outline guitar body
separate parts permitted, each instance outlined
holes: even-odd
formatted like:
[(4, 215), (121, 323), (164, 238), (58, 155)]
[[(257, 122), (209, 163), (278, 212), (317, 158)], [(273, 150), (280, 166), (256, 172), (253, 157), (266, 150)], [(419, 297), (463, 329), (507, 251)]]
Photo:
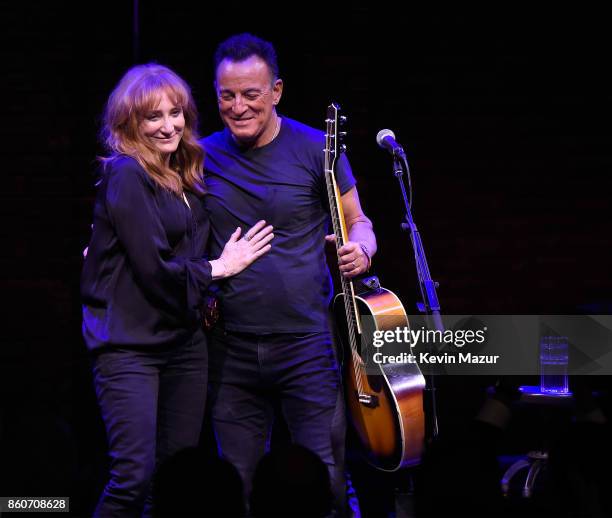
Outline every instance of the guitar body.
[[(348, 347), (349, 341), (345, 315), (344, 294), (337, 295), (334, 300), (334, 310), (342, 344), (348, 352), (347, 356), (345, 380), (347, 403), (353, 426), (367, 461), (381, 470), (394, 471), (402, 467), (418, 464), (421, 458), (424, 440), (423, 390), (425, 381), (416, 363), (392, 364), (377, 364), (368, 360), (378, 350), (373, 345), (374, 331), (386, 331), (409, 326), (408, 319), (400, 300), (391, 292), (382, 287), (355, 297), (361, 324), (360, 338), (362, 355), (357, 354)], [(361, 371), (363, 375), (361, 381), (361, 392), (374, 397), (369, 404), (360, 400), (356, 372)]]

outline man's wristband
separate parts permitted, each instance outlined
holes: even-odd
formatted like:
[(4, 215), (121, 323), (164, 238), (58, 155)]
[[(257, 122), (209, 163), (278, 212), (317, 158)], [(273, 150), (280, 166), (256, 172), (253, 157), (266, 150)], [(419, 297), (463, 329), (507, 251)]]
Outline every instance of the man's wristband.
[(371, 254), (370, 253), (367, 247), (364, 243), (360, 242), (359, 244), (363, 252), (367, 258), (368, 260), (367, 270), (369, 270), (371, 266), (372, 262)]

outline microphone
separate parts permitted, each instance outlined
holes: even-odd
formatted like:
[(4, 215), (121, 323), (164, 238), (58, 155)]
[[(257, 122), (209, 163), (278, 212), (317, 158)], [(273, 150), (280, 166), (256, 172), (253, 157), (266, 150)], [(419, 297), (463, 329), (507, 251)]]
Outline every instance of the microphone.
[(378, 132), (376, 138), (376, 142), (380, 147), (389, 151), (395, 156), (405, 157), (404, 151), (400, 144), (397, 143), (395, 139), (395, 135), (393, 131), (389, 129), (383, 129)]

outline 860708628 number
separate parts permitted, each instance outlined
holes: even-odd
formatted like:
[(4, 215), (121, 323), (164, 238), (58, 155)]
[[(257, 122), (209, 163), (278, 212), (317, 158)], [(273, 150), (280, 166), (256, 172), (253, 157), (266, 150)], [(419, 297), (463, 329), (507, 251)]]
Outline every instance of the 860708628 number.
[(69, 512), (69, 497), (0, 497), (0, 512)]

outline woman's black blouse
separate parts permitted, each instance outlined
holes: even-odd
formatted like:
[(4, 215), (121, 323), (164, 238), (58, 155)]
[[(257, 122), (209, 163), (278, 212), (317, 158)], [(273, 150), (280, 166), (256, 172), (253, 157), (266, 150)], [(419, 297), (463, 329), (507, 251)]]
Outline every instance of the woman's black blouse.
[(189, 338), (199, 324), (199, 310), (206, 290), (211, 280), (211, 265), (204, 257), (209, 231), (209, 222), (202, 200), (190, 193), (186, 193), (190, 209), (183, 199), (157, 185), (134, 158), (120, 157), (105, 166), (98, 189), (94, 211), (93, 230), (81, 278), (81, 292), (83, 304), (83, 335), (89, 350), (107, 346), (161, 346), (177, 344)]

